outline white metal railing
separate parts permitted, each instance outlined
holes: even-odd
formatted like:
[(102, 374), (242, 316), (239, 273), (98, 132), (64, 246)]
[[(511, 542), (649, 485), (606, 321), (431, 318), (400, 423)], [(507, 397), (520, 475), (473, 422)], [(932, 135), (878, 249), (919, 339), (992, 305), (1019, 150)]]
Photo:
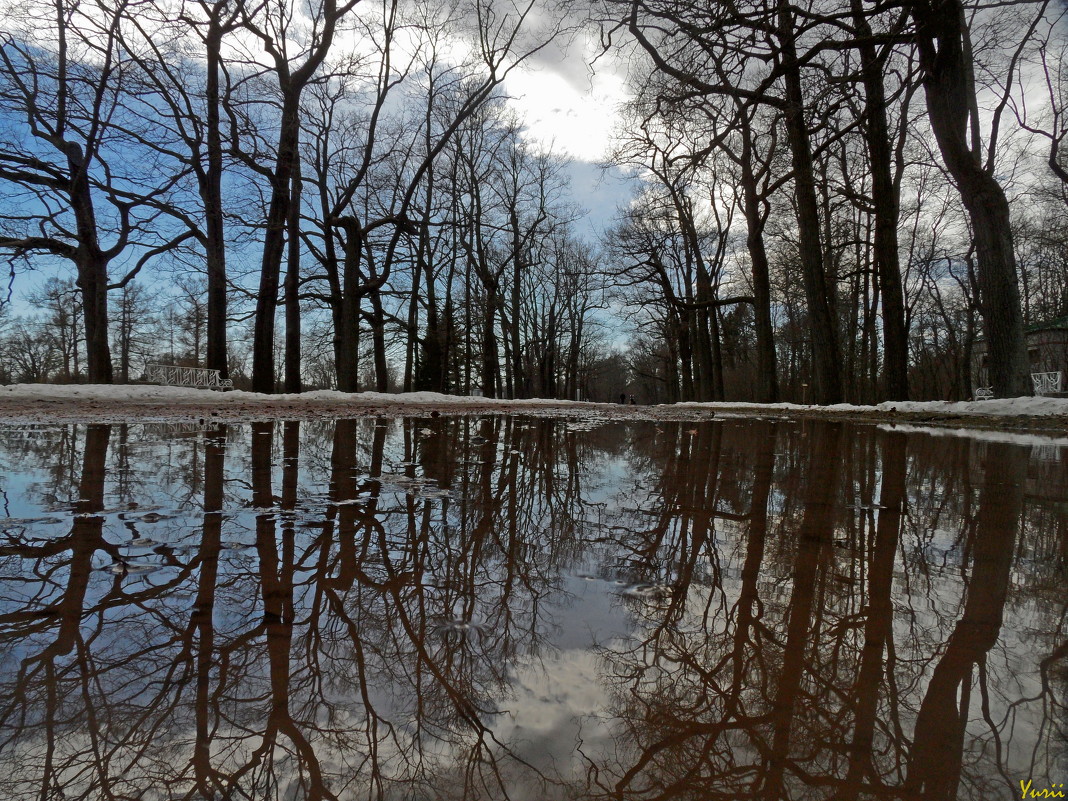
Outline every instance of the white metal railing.
[(178, 438), (182, 436), (206, 434), (211, 434), (218, 430), (216, 424), (206, 424), (180, 422), (176, 423), (145, 423), (142, 427), (142, 439), (156, 441)]
[(1062, 378), (1062, 374), (1060, 370), (1051, 372), (1031, 373), (1031, 377), (1033, 384), (1034, 393), (1037, 395), (1047, 395), (1061, 392)]
[(233, 389), (232, 379), (222, 379), (218, 370), (203, 368), (183, 367), (167, 365), (148, 364), (145, 370), (145, 380), (159, 384), (167, 385), (216, 389)]

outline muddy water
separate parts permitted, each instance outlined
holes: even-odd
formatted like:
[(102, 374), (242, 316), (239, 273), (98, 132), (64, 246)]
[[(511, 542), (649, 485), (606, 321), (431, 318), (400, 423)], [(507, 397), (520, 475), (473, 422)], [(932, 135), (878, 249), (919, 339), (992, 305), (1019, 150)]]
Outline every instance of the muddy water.
[(516, 417), (444, 417), (214, 426), (0, 426), (0, 798), (23, 799), (715, 799), (1009, 799), (1068, 783), (1068, 449), (1052, 441), (991, 441), (841, 424), (733, 420), (710, 423), (604, 424)]

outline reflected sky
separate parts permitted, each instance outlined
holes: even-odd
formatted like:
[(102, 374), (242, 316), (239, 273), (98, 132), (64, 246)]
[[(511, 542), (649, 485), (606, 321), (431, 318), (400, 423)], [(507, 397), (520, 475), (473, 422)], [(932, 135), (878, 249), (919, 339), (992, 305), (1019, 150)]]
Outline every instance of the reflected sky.
[(608, 422), (499, 416), (210, 424), (0, 426), (0, 797), (19, 799), (1020, 799), (1022, 780), (1036, 791), (1068, 783), (1068, 449), (817, 421)]

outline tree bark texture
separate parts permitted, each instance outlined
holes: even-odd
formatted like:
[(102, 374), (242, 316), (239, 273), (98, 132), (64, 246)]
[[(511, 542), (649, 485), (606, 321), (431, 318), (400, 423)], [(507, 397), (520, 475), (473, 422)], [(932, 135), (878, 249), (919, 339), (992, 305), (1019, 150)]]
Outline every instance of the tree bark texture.
[(220, 98), (219, 75), (221, 67), (222, 14), (226, 3), (218, 3), (212, 8), (206, 39), (206, 120), (207, 169), (201, 191), (205, 212), (206, 245), (207, 309), (207, 368), (219, 371), (222, 378), (228, 377), (227, 333), (226, 328), (227, 311), (225, 231), (223, 211), (221, 181), (223, 170), (223, 151), (220, 128)]
[(300, 214), (302, 185), (299, 160), (295, 163), (292, 181), (287, 240), (287, 269), (285, 283), (285, 363), (284, 390), (288, 393), (300, 393), (302, 389), (301, 368), (301, 322), (299, 300), (300, 272)]
[(81, 291), (85, 331), (88, 379), (90, 383), (112, 384), (113, 372), (108, 336), (107, 290), (109, 257), (99, 246), (97, 222), (88, 173), (88, 156), (77, 143), (63, 141), (62, 146), (66, 156), (69, 179), (67, 185), (71, 207), (76, 223), (77, 243), (72, 253), (77, 270), (76, 284)]
[(272, 177), (271, 196), (266, 225), (255, 313), (253, 352), (253, 392), (273, 394), (275, 387), (274, 337), (281, 265), (285, 244), (285, 234), (289, 215), (291, 181), (298, 155), (299, 120), (297, 98), (290, 92), (284, 97), (276, 168)]

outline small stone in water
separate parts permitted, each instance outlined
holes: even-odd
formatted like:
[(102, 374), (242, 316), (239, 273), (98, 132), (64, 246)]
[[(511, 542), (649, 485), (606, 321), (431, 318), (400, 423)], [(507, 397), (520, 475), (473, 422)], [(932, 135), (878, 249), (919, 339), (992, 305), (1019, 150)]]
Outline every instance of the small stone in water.
[(125, 563), (121, 562), (117, 562), (103, 568), (108, 572), (118, 575), (142, 575), (160, 570), (160, 566), (156, 565), (129, 562)]

